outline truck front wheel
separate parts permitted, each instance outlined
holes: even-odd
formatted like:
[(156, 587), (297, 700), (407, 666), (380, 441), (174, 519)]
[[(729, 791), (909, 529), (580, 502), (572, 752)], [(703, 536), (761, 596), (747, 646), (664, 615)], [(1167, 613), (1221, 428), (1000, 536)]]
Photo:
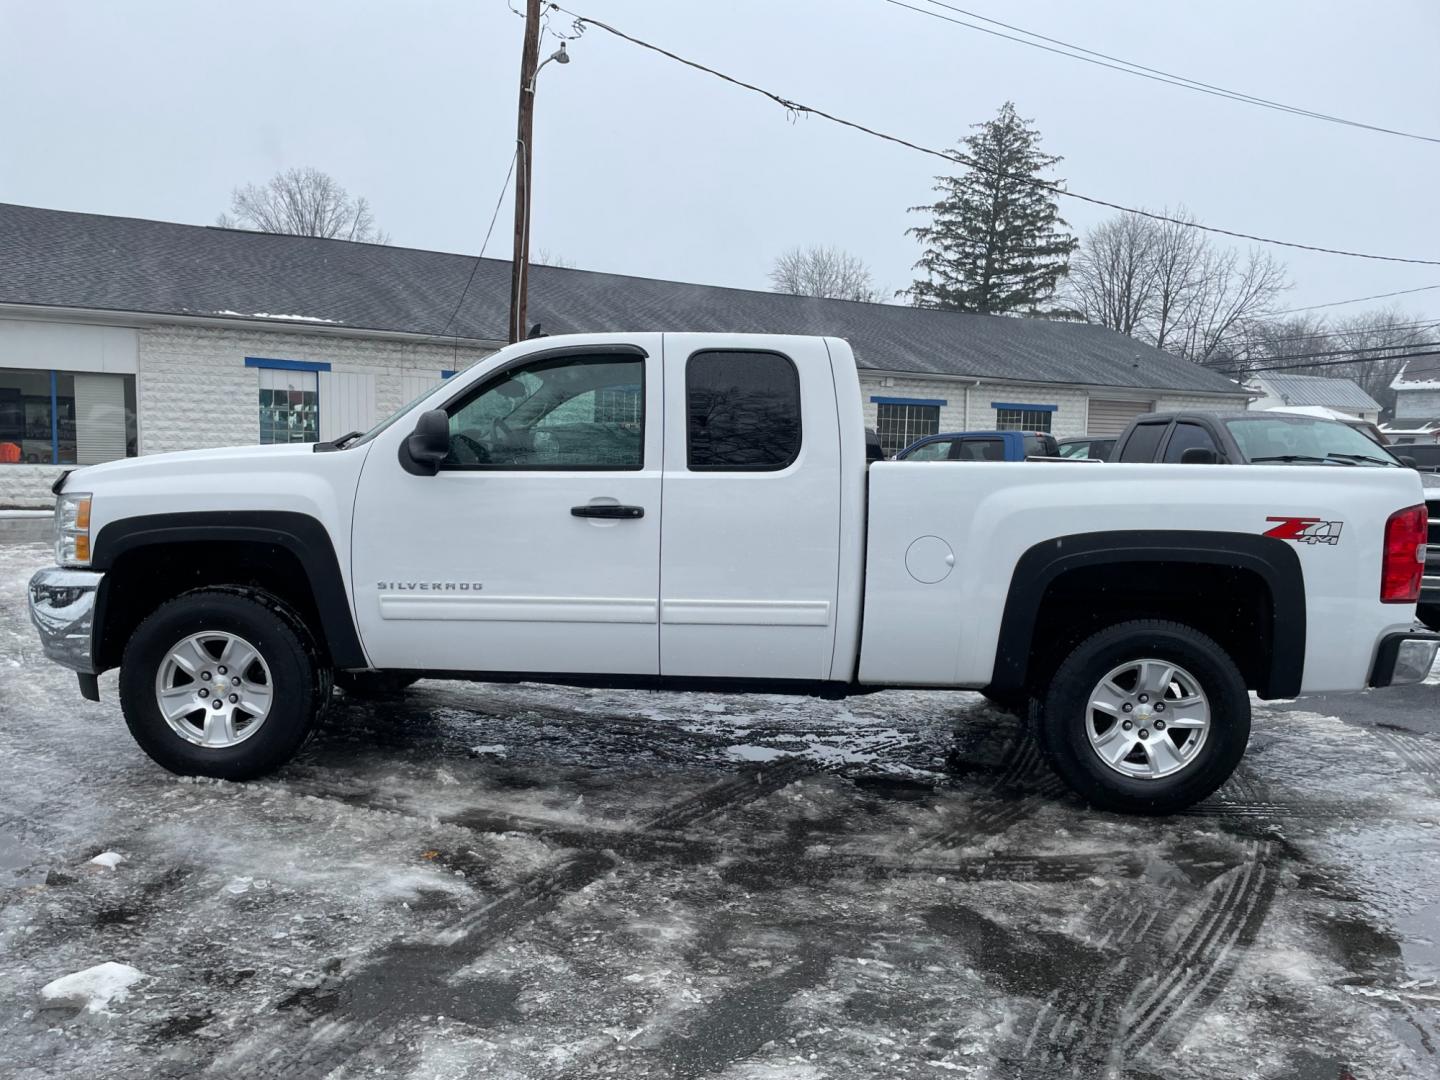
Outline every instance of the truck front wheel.
[(1250, 731), (1250, 702), (1243, 679), (1232, 659), (1215, 641), (1186, 625), (1142, 619), (1112, 626), (1083, 641), (1060, 665), (1046, 695), (1040, 721), (1040, 736), (1046, 753), (1059, 774), (1078, 793), (1095, 805), (1122, 812), (1160, 814), (1181, 810), (1210, 795), (1227, 780), (1244, 754)]
[(122, 659), (119, 686), (122, 708), (131, 734), (152, 759), (174, 773), (247, 781), (277, 769), (294, 755), (309, 734), (327, 694), (329, 683), (298, 627), (277, 608), (241, 594), (216, 590), (185, 594), (162, 606), (142, 622), (128, 643)]

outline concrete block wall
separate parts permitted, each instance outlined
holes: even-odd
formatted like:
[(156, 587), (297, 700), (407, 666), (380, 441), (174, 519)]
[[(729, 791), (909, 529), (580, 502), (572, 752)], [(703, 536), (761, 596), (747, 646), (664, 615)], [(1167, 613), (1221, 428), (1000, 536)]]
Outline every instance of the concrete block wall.
[(55, 498), (50, 489), (56, 479), (68, 466), (38, 465), (8, 465), (0, 466), (0, 509), (35, 509), (48, 508), (54, 506)]
[(254, 444), (259, 442), (258, 369), (244, 366), (246, 356), (330, 363), (333, 370), (369, 373), (375, 377), (377, 421), (409, 401), (401, 383), (407, 375), (424, 375), (439, 381), (441, 370), (461, 370), (488, 354), (489, 350), (397, 341), (356, 339), (313, 333), (175, 326), (144, 329), (140, 335), (137, 392), (140, 452), (144, 454), (187, 449)]

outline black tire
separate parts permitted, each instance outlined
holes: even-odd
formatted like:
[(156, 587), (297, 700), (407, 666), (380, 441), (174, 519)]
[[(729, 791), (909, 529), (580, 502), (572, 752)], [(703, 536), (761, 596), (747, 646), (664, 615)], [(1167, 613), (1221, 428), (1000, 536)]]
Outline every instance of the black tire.
[(334, 674), (335, 685), (348, 697), (367, 699), (391, 697), (400, 694), (419, 679), (418, 675), (393, 672), (373, 671), (359, 671), (353, 672), (339, 671)]
[[(239, 781), (265, 776), (288, 762), (307, 740), (329, 696), (329, 672), (321, 665), (304, 627), (278, 605), (226, 590), (206, 590), (185, 594), (163, 605), (141, 623), (124, 650), (119, 681), (120, 701), (130, 733), (150, 757), (170, 772)], [(232, 747), (212, 748), (189, 742), (169, 727), (156, 700), (156, 679), (168, 651), (191, 634), (222, 631), (240, 636), (257, 650), (269, 671), (272, 698), (268, 714), (252, 735)]]
[[(1057, 772), (1073, 790), (1096, 806), (1127, 813), (1164, 814), (1181, 810), (1209, 796), (1228, 779), (1244, 755), (1250, 731), (1250, 701), (1242, 675), (1231, 658), (1215, 641), (1186, 625), (1158, 620), (1137, 620), (1110, 627), (1083, 641), (1062, 663), (1053, 677), (1037, 720), (1042, 746)], [(1168, 777), (1142, 779), (1124, 775), (1107, 765), (1090, 743), (1087, 727), (1091, 696), (1105, 675), (1128, 661), (1152, 658), (1177, 664), (1197, 680), (1210, 706), (1210, 729), (1205, 740), (1188, 764)]]

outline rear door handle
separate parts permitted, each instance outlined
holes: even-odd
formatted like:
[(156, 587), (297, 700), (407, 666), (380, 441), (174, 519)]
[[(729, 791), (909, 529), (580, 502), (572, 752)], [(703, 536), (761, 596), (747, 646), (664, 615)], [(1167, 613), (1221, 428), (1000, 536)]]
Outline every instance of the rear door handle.
[(639, 506), (608, 504), (573, 506), (570, 510), (571, 516), (585, 518), (622, 519), (638, 519), (644, 517), (644, 508)]

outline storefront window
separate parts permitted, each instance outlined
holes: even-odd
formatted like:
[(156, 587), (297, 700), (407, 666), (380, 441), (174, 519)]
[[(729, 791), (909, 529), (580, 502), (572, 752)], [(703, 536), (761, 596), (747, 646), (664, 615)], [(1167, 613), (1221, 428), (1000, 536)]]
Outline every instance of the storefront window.
[(261, 369), (260, 374), (259, 403), (260, 444), (318, 442), (318, 375), (314, 372), (273, 369)]
[(134, 455), (137, 449), (134, 376), (124, 375), (0, 368), (0, 464), (93, 464)]

